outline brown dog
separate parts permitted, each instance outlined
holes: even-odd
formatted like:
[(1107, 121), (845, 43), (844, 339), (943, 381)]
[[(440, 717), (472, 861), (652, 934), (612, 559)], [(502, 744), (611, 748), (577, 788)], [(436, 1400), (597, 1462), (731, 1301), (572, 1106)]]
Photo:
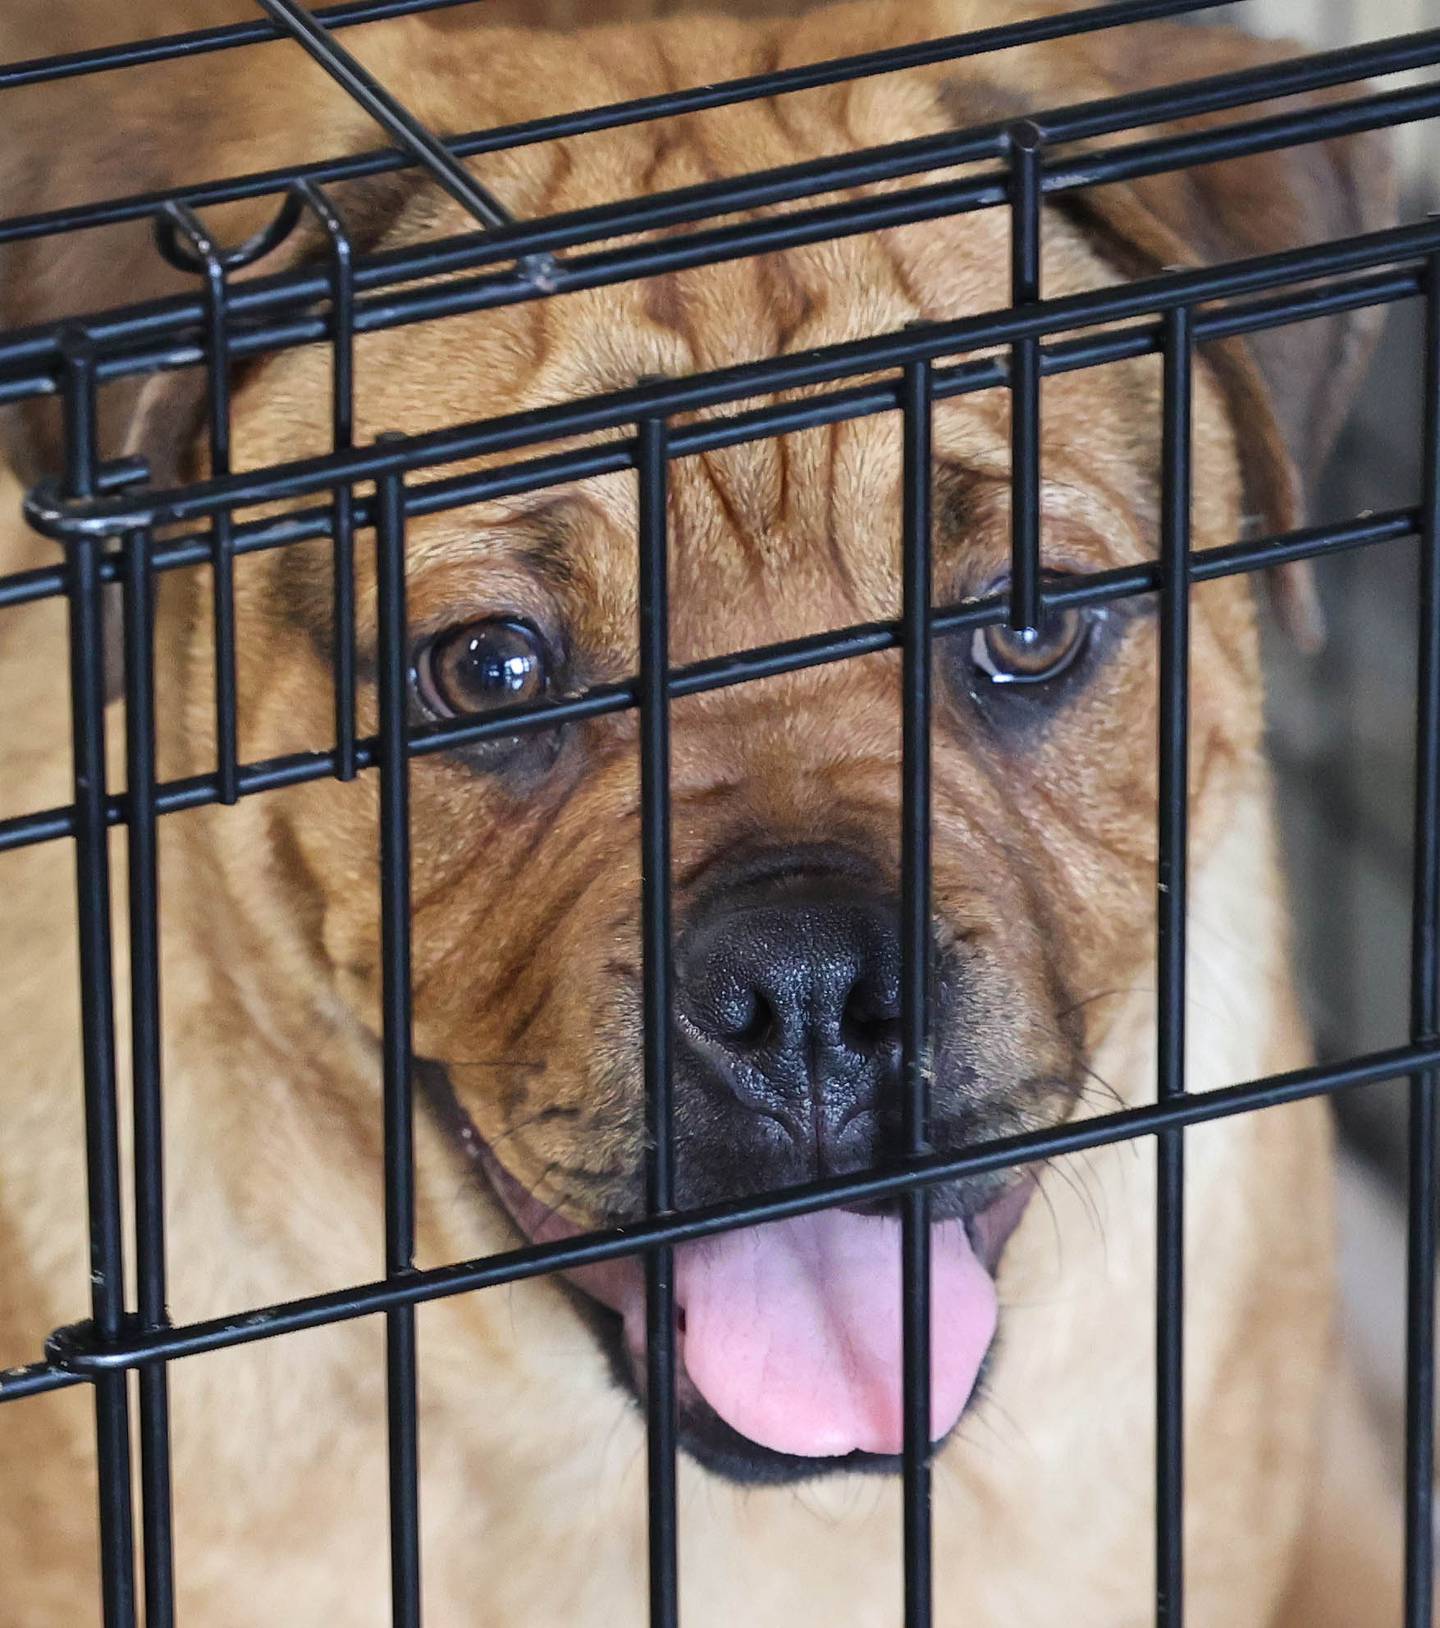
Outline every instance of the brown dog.
[[(637, 737), (632, 714), (413, 765), (416, 1051), (427, 1060), (418, 1175), (426, 1263), (508, 1248), (520, 1233), (616, 1222), (641, 1207)], [(900, 732), (895, 657), (881, 656), (678, 702), (674, 716), (678, 1153), (687, 1204), (859, 1167), (883, 1151), (894, 1058)], [(1144, 602), (1054, 621), (1036, 649), (991, 632), (941, 646), (935, 735), (936, 1143), (945, 1148), (1149, 1098), (1154, 1088), (1155, 617)], [(374, 1277), (381, 1251), (375, 783), (364, 776), (166, 818), (162, 835), (172, 1311), (183, 1322)], [(1153, 1152), (1110, 1147), (1029, 1187), (1009, 1177), (959, 1185), (936, 1198), (937, 1596), (941, 1624), (1115, 1628), (1152, 1620)], [(683, 1250), (681, 1572), (687, 1625), (898, 1622), (899, 1495), (880, 1469), (897, 1447), (896, 1221), (844, 1213)], [(1393, 1621), (1397, 1585), (1380, 1482), (1317, 1476), (1318, 1422), (1332, 1367), (1327, 1113), (1311, 1105), (1207, 1126), (1188, 1138), (1188, 1620), (1205, 1628)], [(424, 1559), (430, 1622), (594, 1626), (644, 1618), (643, 1422), (634, 1401), (638, 1267), (448, 1300), (421, 1312)], [(372, 336), (360, 347), (360, 433), (412, 432), (1004, 304), (1008, 224), (998, 211)], [(366, 1321), (208, 1356), (172, 1369), (180, 1620), (197, 1628), (385, 1622), (383, 1341)], [(524, 218), (1243, 65), (1270, 50), (1233, 34), (1163, 24), (493, 156), (485, 180)], [(881, 416), (680, 462), (674, 470), (672, 657), (677, 663), (898, 612), (899, 431)], [(635, 486), (620, 476), (414, 522), (408, 559), (417, 720), (615, 680), (636, 667)], [(1190, 1088), (1204, 1090), (1302, 1063), (1262, 747), (1256, 612), (1247, 579), (1222, 580), (1194, 596)], [(848, 5), (779, 24), (698, 16), (563, 35), (481, 30), (471, 12), (356, 31), (346, 38), (433, 127), (455, 131), (850, 52), (1035, 13), (1011, 0)], [(18, 96), (0, 160), (5, 213), (374, 145), (376, 133), (296, 51), (276, 46)], [(79, 1069), (69, 850), (56, 844), (5, 857), (0, 952), (0, 1356), (25, 1361), (85, 1304)], [(1045, 289), (1056, 296), (1196, 258), (1227, 258), (1384, 222), (1383, 160), (1355, 142), (1104, 190), (1047, 211)], [(1207, 355), (1196, 391), (1195, 546), (1231, 542), (1251, 513), (1292, 524), (1292, 456), (1314, 466), (1360, 352), (1350, 333), (1298, 331), (1262, 347), (1276, 402), (1245, 354)], [(1150, 359), (1049, 381), (1045, 398), (1045, 560), (1054, 570), (1093, 571), (1155, 554), (1160, 370)], [(8, 1628), (70, 1628), (96, 1619), (91, 1413), (78, 1389), (0, 1410), (0, 1621)], [(331, 725), (328, 547), (247, 556), (239, 572), (243, 757), (325, 744)], [(1008, 400), (994, 391), (937, 409), (937, 599), (982, 595), (1007, 572)], [(67, 800), (63, 612), (47, 603), (0, 621), (5, 813)], [(5, 325), (128, 302), (175, 286), (138, 229), (16, 250), (0, 267)], [(201, 773), (213, 764), (208, 579), (172, 571), (160, 587), (162, 773)], [(324, 450), (329, 361), (306, 349), (239, 372), (235, 426), (242, 465)], [(144, 449), (162, 480), (203, 470), (195, 378), (168, 374), (117, 398), (105, 450)], [(340, 197), (370, 251), (466, 228), (458, 208), (409, 174)], [(6, 58), (84, 39), (84, 6), (11, 0), (0, 34)], [(15, 426), (14, 467), (28, 481), (54, 457), (53, 427), (38, 415)], [(13, 525), (0, 546), (6, 570), (53, 557)], [(361, 653), (373, 651), (374, 580), (360, 579)], [(376, 722), (371, 668), (362, 661), (361, 728)], [(1305, 609), (1303, 581), (1277, 584), (1292, 619)], [(155, 30), (199, 16), (148, 5)]]

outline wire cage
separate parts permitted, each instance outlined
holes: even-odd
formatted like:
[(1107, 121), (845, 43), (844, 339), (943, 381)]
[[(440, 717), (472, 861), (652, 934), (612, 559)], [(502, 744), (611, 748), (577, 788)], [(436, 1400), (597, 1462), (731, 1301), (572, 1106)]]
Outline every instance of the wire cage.
[[(1177, 1628), (1183, 1613), (1184, 1163), (1187, 1127), (1376, 1081), (1411, 1080), (1405, 1623), (1431, 1622), (1436, 1140), (1440, 1024), (1440, 223), (1434, 220), (1210, 268), (1177, 270), (1080, 295), (1046, 298), (1039, 273), (1044, 201), (1088, 187), (1420, 120), (1440, 114), (1440, 84), (1375, 92), (1361, 81), (1440, 63), (1440, 29), (1282, 61), (1272, 65), (537, 220), (515, 220), (463, 162), (498, 150), (1215, 8), (1217, 0), (1131, 0), (442, 139), (426, 128), (346, 50), (341, 30), (459, 0), (356, 0), (311, 14), (296, 0), (259, 0), (264, 20), (0, 67), (0, 91), (272, 40), (309, 53), (372, 117), (392, 144), (358, 156), (0, 220), (0, 244), (151, 220), (158, 253), (196, 276), (194, 293), (0, 336), (0, 405), (55, 397), (64, 416), (65, 469), (27, 495), (28, 520), (60, 546), (57, 564), (0, 579), (0, 609), (50, 598), (68, 603), (74, 800), (0, 821), (0, 850), (69, 841), (76, 856), (92, 1296), (89, 1320), (55, 1331), (41, 1360), (0, 1375), (0, 1402), (89, 1385), (95, 1404), (104, 1623), (174, 1621), (168, 1362), (372, 1314), (386, 1319), (393, 1621), (420, 1622), (416, 1308), (424, 1302), (622, 1257), (644, 1257), (651, 1623), (678, 1623), (674, 1247), (731, 1228), (882, 1198), (903, 1206), (904, 1622), (931, 1622), (929, 1197), (936, 1184), (1133, 1138), (1158, 1142), (1155, 1621)], [(428, 1268), (415, 1266), (408, 766), (414, 756), (638, 709), (641, 756), (647, 1219), (640, 1224)], [(884, 1167), (696, 1210), (677, 1210), (672, 1153), (669, 709), (676, 699), (898, 647), (903, 670), (902, 1159)], [(927, 1142), (931, 858), (930, 749), (932, 645), (986, 625), (1033, 629), (1047, 612), (1153, 595), (1159, 609), (1158, 1074), (1154, 1103), (942, 1154)], [(1405, 537), (1421, 545), (1411, 1024), (1407, 1045), (1191, 1096), (1184, 1076), (1190, 592), (1197, 583)], [(168, 813), (312, 781), (372, 774), (379, 780), (383, 948), (384, 1275), (344, 1289), (177, 1327), (167, 1316), (156, 825)], [(1011, 303), (999, 310), (428, 432), (356, 442), (354, 341), (366, 333), (980, 209), (1011, 214)], [(570, 697), (417, 728), (407, 713), (406, 530), (412, 516), (626, 470), (639, 489), (640, 664), (633, 677)], [(903, 609), (901, 617), (672, 667), (667, 646), (667, 492), (674, 459), (879, 413), (903, 422)], [(1191, 548), (1191, 408), (1197, 344), (1408, 299), (1424, 308), (1424, 492), (1419, 504), (1200, 551)], [(1155, 354), (1164, 367), (1162, 550), (1156, 563), (1061, 580), (1040, 571), (1040, 394), (1044, 378)], [(334, 543), (334, 747), (243, 763), (236, 744), (235, 559), (308, 539)], [(934, 603), (931, 581), (933, 403), (992, 388), (1010, 392), (1013, 568), (1007, 592), (956, 605)], [(217, 762), (211, 774), (161, 782), (155, 765), (154, 578), (184, 568), (213, 572)], [(303, 345), (328, 345), (333, 361), (332, 451), (285, 465), (231, 470), (230, 369), (243, 359)], [(97, 405), (110, 382), (179, 367), (205, 370), (211, 467), (205, 479), (158, 489), (141, 461), (104, 455)], [(468, 234), (373, 256), (358, 254), (328, 188), (349, 178), (422, 169), (474, 218)], [(135, 1294), (126, 1290), (108, 830), (126, 830), (134, 1098)], [(368, 533), (377, 555), (379, 733), (362, 738), (356, 723), (355, 547)], [(127, 790), (107, 791), (101, 597), (123, 594)], [(217, 244), (196, 211), (246, 197), (273, 200), (274, 223), (238, 248)], [(305, 219), (324, 235), (326, 262), (257, 281), (234, 281)], [(966, 176), (812, 203), (844, 188), (974, 164)], [(1258, 118), (1246, 110), (1302, 91), (1350, 86), (1346, 97)], [(1146, 137), (1155, 124), (1197, 114), (1233, 116), (1194, 132)], [(131, 1410), (138, 1409), (138, 1511), (132, 1507)], [(513, 461), (454, 471), (479, 455), (514, 454)]]

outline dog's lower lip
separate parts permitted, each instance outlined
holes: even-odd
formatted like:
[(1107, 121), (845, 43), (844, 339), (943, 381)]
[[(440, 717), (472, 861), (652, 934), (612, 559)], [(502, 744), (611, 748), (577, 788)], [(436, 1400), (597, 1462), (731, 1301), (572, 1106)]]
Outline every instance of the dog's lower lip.
[[(505, 1167), (479, 1131), (458, 1096), (445, 1066), (428, 1059), (416, 1058), (416, 1075), (426, 1102), (449, 1137), (475, 1169), (483, 1175), (499, 1203), (521, 1234), (531, 1242), (551, 1241), (538, 1236), (543, 1231), (551, 1231), (554, 1237), (571, 1236), (585, 1230), (533, 1196)], [(984, 1206), (962, 1218), (978, 1256), (993, 1277), (1006, 1244), (1024, 1212), (1037, 1180), (1033, 1172), (1022, 1171)], [(837, 1209), (858, 1214), (880, 1213), (878, 1204), (839, 1205)], [(607, 1264), (625, 1266), (626, 1259)], [(578, 1268), (585, 1273), (599, 1268)], [(619, 1224), (619, 1217), (608, 1224)]]
[[(898, 1445), (889, 1409), (899, 1406), (890, 1358), (858, 1357), (888, 1322), (891, 1292), (899, 1302), (898, 1276), (888, 1293), (882, 1286), (898, 1268), (898, 1235), (893, 1252), (874, 1228), (886, 1225), (885, 1206), (842, 1206), (757, 1227), (765, 1242), (739, 1248), (740, 1278), (734, 1276), (742, 1228), (684, 1247), (684, 1263), (677, 1254), (676, 1334), (680, 1440), (703, 1463), (741, 1480), (792, 1480), (833, 1468), (891, 1468)], [(1032, 1174), (1011, 1181), (973, 1213), (947, 1221), (937, 1215), (933, 1260), (948, 1285), (937, 1305), (951, 1317), (951, 1339), (935, 1349), (937, 1398), (944, 1380), (949, 1402), (936, 1401), (935, 1440), (946, 1437), (972, 1396), (994, 1332), (994, 1279), (1001, 1255), (1035, 1188)], [(642, 1261), (630, 1256), (564, 1269), (562, 1275), (625, 1388), (643, 1399), (647, 1372)], [(506, 1169), (474, 1125), (442, 1067), (425, 1064), (426, 1096), (441, 1122), (525, 1239), (538, 1245), (570, 1239), (585, 1230), (539, 1200)], [(793, 1402), (807, 1422), (795, 1439), (790, 1414), (769, 1398), (770, 1386), (732, 1380), (734, 1361), (745, 1375), (755, 1345), (800, 1337), (794, 1372), (813, 1376)], [(768, 1281), (764, 1302), (777, 1309), (757, 1336), (753, 1317), (742, 1320), (741, 1343), (728, 1358), (736, 1334), (735, 1305), (755, 1303), (755, 1291)], [(693, 1355), (687, 1342), (692, 1320), (686, 1298), (686, 1279), (702, 1297), (703, 1333)], [(820, 1282), (826, 1309), (819, 1343), (804, 1309)], [(863, 1393), (841, 1379), (857, 1360), (869, 1364), (870, 1387)], [(784, 1262), (807, 1262), (792, 1292)], [(746, 1257), (768, 1263), (755, 1283), (747, 1277)], [(738, 1431), (715, 1411), (715, 1402), (745, 1427)], [(855, 1330), (868, 1330), (859, 1348), (848, 1344)], [(865, 1310), (855, 1323), (858, 1285)], [(855, 1248), (870, 1265), (857, 1269)], [(843, 1359), (820, 1354), (849, 1351)]]
[[(564, 1220), (530, 1193), (499, 1161), (460, 1100), (445, 1065), (433, 1060), (417, 1056), (414, 1070), (425, 1102), (447, 1136), (476, 1170), (483, 1173), (506, 1213), (525, 1236), (535, 1242), (532, 1229), (514, 1210), (512, 1196), (523, 1208), (533, 1205), (559, 1220)], [(993, 1274), (1003, 1247), (1021, 1216), (1036, 1182), (1034, 1172), (1022, 1171), (980, 1209), (963, 1215), (979, 1255)], [(887, 1200), (835, 1206), (844, 1211), (862, 1214), (883, 1213)], [(595, 1218), (594, 1227), (622, 1225), (626, 1217)], [(577, 1224), (564, 1223), (570, 1233), (586, 1230)]]

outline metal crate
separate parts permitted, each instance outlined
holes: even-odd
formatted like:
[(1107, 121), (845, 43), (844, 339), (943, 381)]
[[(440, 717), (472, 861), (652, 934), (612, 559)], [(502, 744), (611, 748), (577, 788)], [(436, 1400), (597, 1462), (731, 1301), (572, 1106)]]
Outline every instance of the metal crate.
[[(342, 45), (342, 27), (449, 6), (458, 0), (357, 0), (310, 15), (296, 0), (260, 0), (266, 20), (0, 68), (0, 91), (280, 38), (309, 53), (376, 119), (391, 147), (163, 194), (112, 198), (45, 217), (0, 219), (0, 244), (126, 220), (153, 220), (158, 252), (197, 276), (194, 294), (0, 338), (0, 405), (54, 396), (64, 412), (66, 468), (28, 494), (29, 521), (59, 545), (60, 563), (0, 581), (0, 609), (51, 597), (69, 602), (74, 801), (0, 821), (0, 848), (73, 842), (79, 910), (93, 1301), (89, 1320), (55, 1333), (42, 1360), (0, 1376), (0, 1402), (89, 1385), (96, 1404), (105, 1624), (137, 1622), (129, 1375), (137, 1374), (145, 1620), (156, 1628), (173, 1620), (167, 1362), (365, 1315), (387, 1319), (393, 1620), (420, 1622), (415, 1308), (422, 1303), (585, 1264), (643, 1254), (647, 1271), (651, 1622), (677, 1623), (673, 1246), (730, 1228), (883, 1197), (903, 1202), (905, 1291), (904, 1622), (931, 1621), (927, 1197), (935, 1184), (1132, 1138), (1158, 1141), (1156, 1621), (1182, 1621), (1183, 1187), (1186, 1127), (1377, 1081), (1411, 1079), (1406, 1624), (1431, 1622), (1437, 1073), (1440, 1053), (1440, 223), (1434, 220), (1214, 268), (1175, 271), (1083, 295), (1046, 299), (1039, 283), (1043, 201), (1078, 189), (1436, 116), (1440, 84), (1374, 92), (1362, 80), (1440, 62), (1440, 29), (1115, 99), (536, 221), (516, 221), (463, 162), (497, 150), (1212, 8), (1217, 0), (1133, 0), (439, 140), (362, 68)], [(407, 765), (412, 756), (638, 708), (642, 739), (644, 1001), (650, 1219), (635, 1226), (422, 1270), (415, 1267)], [(669, 706), (674, 699), (897, 647), (902, 652), (904, 708), (903, 1099), (906, 1157), (887, 1167), (696, 1211), (676, 1211), (671, 1153)], [(994, 623), (1033, 629), (1047, 611), (1155, 595), (1160, 609), (1159, 1075), (1154, 1103), (940, 1156), (925, 1136), (930, 928), (929, 748), (932, 644)], [(1194, 1096), (1186, 1095), (1184, 1059), (1189, 599), (1194, 583), (1411, 536), (1421, 549), (1411, 1024), (1408, 1045)], [(248, 798), (305, 781), (373, 774), (379, 779), (384, 946), (385, 1262), (375, 1282), (178, 1327), (166, 1315), (156, 867), (157, 822), (171, 811)], [(1009, 210), (1014, 260), (1009, 308), (419, 435), (356, 445), (352, 426), (355, 335), (969, 211)], [(640, 497), (641, 661), (634, 677), (573, 697), (417, 729), (406, 716), (406, 517), (614, 471), (633, 471)], [(676, 668), (667, 653), (667, 484), (673, 458), (886, 411), (903, 416), (903, 616)], [(1403, 299), (1424, 305), (1424, 481), (1421, 503), (1199, 553), (1191, 550), (1190, 411), (1196, 345)], [(1158, 563), (1058, 582), (1040, 571), (1040, 393), (1043, 378), (1153, 353), (1164, 358), (1163, 551)], [(238, 554), (333, 538), (336, 708), (334, 748), (248, 764), (237, 757), (233, 574)], [(930, 420), (933, 402), (994, 388), (1010, 391), (1014, 434), (1012, 591), (961, 606), (932, 603)], [(160, 783), (154, 763), (154, 577), (181, 568), (214, 572), (218, 761), (212, 774)], [(235, 361), (306, 343), (333, 350), (333, 451), (282, 466), (231, 473), (228, 372)], [(177, 366), (207, 370), (211, 475), (161, 490), (135, 460), (106, 458), (97, 405), (107, 383)], [(356, 176), (421, 167), (475, 218), (473, 234), (372, 259), (357, 255), (327, 187)], [(108, 830), (126, 831), (134, 1024), (136, 1293), (124, 1284)], [(354, 549), (373, 532), (379, 568), (379, 735), (357, 735)], [(123, 591), (128, 792), (106, 790), (101, 596)], [(251, 284), (231, 279), (277, 246), (304, 217), (325, 233), (329, 263)], [(274, 224), (230, 249), (214, 242), (196, 210), (248, 196), (274, 199)], [(826, 203), (806, 202), (850, 186), (967, 163), (973, 174)], [(1334, 85), (1354, 92), (1319, 108), (1249, 117), (1253, 104)], [(1147, 126), (1202, 112), (1234, 116), (1201, 132), (1146, 139)], [(479, 473), (445, 471), (496, 452), (516, 457)], [(803, 401), (747, 408), (756, 397), (811, 387)], [(1132, 138), (1076, 154), (1073, 143), (1102, 136)]]

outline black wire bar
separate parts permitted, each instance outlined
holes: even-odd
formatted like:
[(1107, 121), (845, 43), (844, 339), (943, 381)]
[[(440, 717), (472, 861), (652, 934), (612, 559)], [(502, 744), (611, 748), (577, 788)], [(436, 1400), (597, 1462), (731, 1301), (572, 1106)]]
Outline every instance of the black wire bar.
[[(88, 1319), (54, 1332), (41, 1360), (0, 1374), (0, 1403), (88, 1383), (94, 1390), (104, 1628), (175, 1628), (169, 1362), (371, 1315), (385, 1318), (391, 1617), (397, 1628), (422, 1624), (418, 1306), (539, 1276), (638, 1256), (644, 1272), (649, 1608), (651, 1628), (680, 1628), (676, 1250), (722, 1233), (844, 1206), (894, 1205), (900, 1217), (902, 1611), (906, 1628), (934, 1622), (931, 1250), (935, 1186), (1146, 1137), (1156, 1141), (1154, 1614), (1158, 1628), (1183, 1628), (1185, 1600), (1185, 1141), (1187, 1128), (1400, 1077), (1410, 1083), (1405, 1628), (1432, 1628), (1440, 1019), (1440, 220), (1048, 298), (1041, 281), (1043, 218), (1084, 190), (1440, 117), (1440, 83), (1374, 89), (1364, 80), (1440, 65), (1440, 28), (519, 222), (465, 165), (476, 156), (1215, 8), (1221, 0), (1125, 0), (441, 138), (335, 37), (351, 25), (443, 10), (468, 0), (354, 0), (312, 11), (299, 0), (256, 0), (267, 19), (0, 66), (0, 92), (285, 39), (306, 52), (385, 132), (390, 148), (0, 219), (0, 245), (145, 220), (164, 259), (199, 279), (194, 292), (0, 335), (0, 406), (56, 397), (64, 426), (65, 468), (27, 494), (26, 516), (65, 550), (61, 564), (0, 577), (0, 608), (52, 598), (66, 602), (74, 768), (71, 803), (0, 820), (0, 852), (58, 839), (74, 841), (91, 1288)], [(412, 759), (633, 710), (638, 714), (646, 1214), (634, 1223), (439, 1266), (417, 1267), (410, 812)], [(675, 699), (896, 649), (901, 690), (899, 1144), (885, 1166), (692, 1209), (676, 1179), (670, 709)], [(1407, 1045), (1205, 1092), (1187, 1091), (1185, 1014), (1191, 592), (1196, 583), (1407, 538), (1420, 540), (1411, 1018)], [(1156, 880), (1157, 1084), (1154, 1102), (941, 1153), (930, 1142), (934, 982), (931, 755), (936, 642), (984, 626), (1035, 639), (1058, 612), (1154, 595), (1159, 621)], [(167, 1309), (159, 819), (169, 812), (374, 771), (378, 796), (384, 1272), (373, 1282), (176, 1326)], [(357, 440), (356, 343), (360, 335), (993, 208), (1009, 212), (1011, 273), (1005, 308), (421, 433)], [(583, 693), (435, 724), (412, 718), (405, 542), (414, 518), (599, 475), (635, 473), (639, 652), (633, 675)], [(1192, 418), (1198, 345), (1415, 297), (1425, 302), (1423, 489), (1420, 504), (1198, 551), (1192, 547)], [(901, 614), (675, 667), (670, 654), (671, 478), (676, 459), (892, 411), (900, 414)], [(1151, 355), (1163, 366), (1159, 559), (1079, 578), (1045, 571), (1041, 400), (1045, 379)], [(241, 761), (235, 558), (307, 540), (330, 541), (334, 747), (255, 762)], [(1009, 392), (1011, 576), (983, 600), (936, 604), (932, 555), (935, 404), (993, 388)], [(156, 763), (156, 588), (160, 572), (208, 569), (213, 592), (215, 765), (211, 772), (161, 782)], [(316, 343), (330, 352), (329, 451), (237, 472), (231, 434), (232, 373), (241, 362)], [(210, 470), (165, 487), (138, 457), (106, 460), (99, 427), (106, 384), (204, 367)], [(364, 255), (328, 188), (404, 168), (419, 170), (462, 206), (480, 230)], [(126, 1299), (109, 827), (126, 828), (136, 1293)], [(105, 777), (107, 610), (123, 636), (126, 786), (112, 793)], [(273, 194), (273, 218), (246, 243), (222, 247), (196, 211)], [(373, 674), (359, 653), (355, 535), (374, 533), (376, 582)], [(242, 279), (304, 224), (319, 250), (293, 268)], [(356, 695), (374, 677), (376, 733), (361, 737)], [(1284, 99), (1344, 86), (1349, 93), (1297, 108)]]
[[(919, 1158), (929, 1151), (929, 1095), (933, 1053), (931, 1041), (932, 926), (931, 881), (932, 563), (933, 409), (931, 367), (921, 360), (906, 367), (902, 388), (902, 650), (901, 1079), (902, 1146), (907, 1157)], [(907, 1190), (901, 1209), (902, 1299), (904, 1620), (907, 1628), (930, 1628), (933, 1608), (931, 1364), (931, 1207), (928, 1187)]]
[[(102, 597), (96, 544), (67, 551), (77, 921), (80, 979), (92, 1324), (98, 1341), (119, 1339), (126, 1317), (115, 1037), (110, 875), (106, 813), (105, 688)], [(105, 1628), (132, 1628), (136, 1621), (129, 1389), (126, 1374), (116, 1371), (95, 1384), (95, 1398), (102, 1609)], [(93, 489), (97, 461), (98, 411), (94, 357), (82, 334), (71, 333), (68, 343), (65, 397), (66, 486), (80, 496)]]
[(933, 1186), (994, 1170), (1007, 1170), (1101, 1147), (1398, 1079), (1410, 1073), (1440, 1067), (1439, 1043), (1424, 1047), (1406, 1046), (1192, 1095), (1167, 1104), (1154, 1103), (970, 1147), (961, 1152), (900, 1161), (891, 1169), (828, 1179), (750, 1199), (679, 1212), (675, 1216), (433, 1268), (419, 1268), (402, 1279), (388, 1279), (150, 1333), (133, 1329), (108, 1344), (97, 1343), (90, 1323), (59, 1329), (47, 1341), (47, 1361), (0, 1373), (0, 1403), (157, 1362), (202, 1354), (531, 1278), (638, 1255), (663, 1244), (678, 1245), (731, 1230), (844, 1205), (870, 1204), (898, 1197), (915, 1185)]
[[(638, 429), (639, 523), (639, 688), (641, 761), (642, 953), (644, 996), (644, 1079), (647, 1133), (646, 1193), (649, 1215), (659, 1219), (675, 1212), (673, 1133), (670, 721), (668, 522), (669, 462), (665, 421), (643, 419)], [(675, 1628), (679, 1620), (676, 1440), (676, 1308), (673, 1248), (665, 1244), (646, 1254), (646, 1411), (649, 1530), (649, 1600), (651, 1628)]]
[[(1185, 1092), (1187, 835), (1189, 796), (1189, 639), (1191, 555), (1193, 327), (1189, 310), (1180, 306), (1167, 317), (1163, 404), (1157, 840), (1157, 1092), (1160, 1103), (1175, 1103)], [(1157, 1628), (1182, 1628), (1184, 1595), (1184, 1130), (1171, 1128), (1157, 1137), (1156, 1503)]]
[[(139, 1327), (149, 1332), (168, 1328), (162, 1077), (162, 1043), (156, 766), (154, 579), (149, 557), (152, 541), (146, 533), (134, 533), (124, 541), (124, 622), (126, 778), (131, 814), (127, 827), (127, 855), (134, 1144), (134, 1199)], [(139, 1375), (139, 1444), (144, 1603), (146, 1628), (172, 1628), (175, 1616), (168, 1376), (163, 1363)]]
[[(1431, 257), (1426, 293), (1423, 441), (1424, 494), (1421, 513), (1416, 726), (1416, 765), (1411, 966), (1411, 1033), (1419, 1042), (1440, 1032), (1440, 257)], [(1433, 1618), (1434, 1562), (1433, 1488), (1435, 1439), (1437, 1132), (1437, 1070), (1416, 1070), (1410, 1081), (1408, 1259), (1407, 1263), (1405, 1628), (1430, 1628)]]
[[(374, 256), (356, 268), (357, 287), (363, 292), (540, 254), (925, 170), (1007, 154), (1010, 126), (994, 125), (587, 209)], [(516, 270), (445, 289), (451, 314), (873, 230), (1006, 204), (1012, 191), (1006, 170), (787, 214), (569, 260), (539, 281)], [(1432, 84), (1056, 159), (1042, 166), (1041, 190), (1054, 194), (1435, 116), (1440, 110), (1440, 86)], [(1175, 87), (1143, 97), (1118, 97), (1038, 115), (1030, 121), (1049, 146), (1133, 129), (1215, 108), (1234, 107), (1440, 60), (1440, 29), (1423, 35), (1313, 58)], [(125, 345), (125, 356), (102, 359), (102, 378), (116, 367), (133, 372), (195, 361), (185, 335), (205, 314), (184, 298), (93, 315), (86, 326), (99, 349)], [(43, 327), (0, 338), (0, 400), (56, 390), (54, 332)], [(231, 310), (244, 316), (286, 305), (298, 313), (327, 292), (324, 277), (299, 271), (253, 281), (235, 292)], [(135, 199), (124, 218), (148, 218), (177, 199), (191, 204), (221, 202), (237, 194), (190, 189)], [(309, 340), (311, 327), (298, 318), (261, 337), (258, 330), (245, 337), (260, 350)], [(333, 169), (301, 168), (272, 173), (260, 191), (286, 192), (298, 180), (341, 180)], [(66, 230), (64, 222), (49, 214), (26, 223), (0, 223), (0, 239)], [(415, 295), (385, 302), (384, 326), (420, 319), (428, 308)], [(50, 366), (30, 375), (11, 370), (48, 360)], [(165, 340), (156, 351), (136, 348), (147, 336)], [(356, 322), (367, 332), (369, 319), (363, 305)]]

